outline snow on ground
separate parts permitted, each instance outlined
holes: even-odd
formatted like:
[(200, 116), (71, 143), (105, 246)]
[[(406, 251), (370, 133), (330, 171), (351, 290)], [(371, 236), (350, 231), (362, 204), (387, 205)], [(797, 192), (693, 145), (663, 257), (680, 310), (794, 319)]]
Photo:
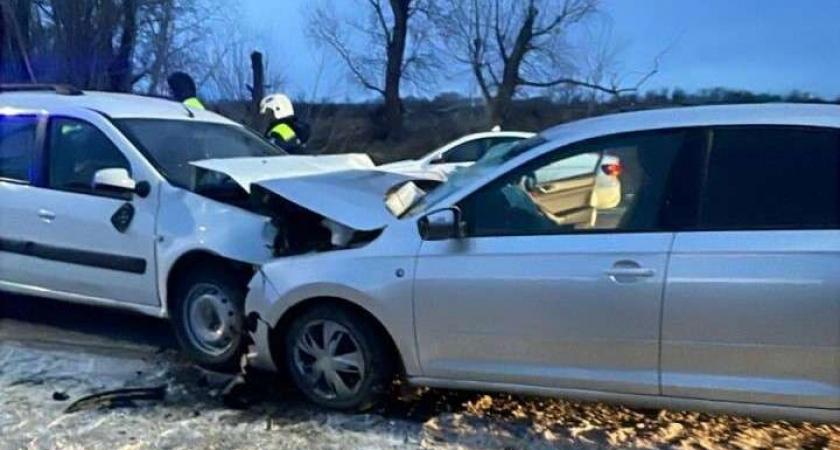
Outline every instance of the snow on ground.
[[(226, 379), (189, 366), (173, 349), (166, 325), (133, 316), (114, 315), (90, 309), (76, 310), (50, 304), (50, 311), (62, 310), (47, 320), (23, 316), (0, 321), (0, 449), (193, 449), (197, 448), (366, 449), (417, 448), (453, 449), (596, 448), (840, 448), (840, 426), (755, 421), (751, 419), (683, 412), (641, 410), (598, 404), (583, 404), (559, 400), (430, 390), (413, 392), (395, 400), (375, 414), (349, 415), (327, 412), (311, 406), (288, 390), (245, 410), (226, 409), (220, 395)], [(163, 402), (137, 403), (135, 407), (64, 414), (63, 410), (76, 398), (105, 389), (154, 386), (168, 384), (168, 395)], [(56, 392), (68, 395), (67, 401), (53, 399)]]

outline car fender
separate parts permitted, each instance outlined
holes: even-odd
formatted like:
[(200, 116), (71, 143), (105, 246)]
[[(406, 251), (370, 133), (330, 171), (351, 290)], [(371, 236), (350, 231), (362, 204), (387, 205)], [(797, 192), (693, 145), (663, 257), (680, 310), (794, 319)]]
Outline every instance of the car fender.
[(276, 232), (269, 218), (238, 207), (222, 203), (173, 186), (164, 185), (161, 189), (161, 196), (157, 227), (157, 253), (158, 289), (164, 310), (166, 309), (168, 275), (177, 261), (185, 255), (195, 252), (203, 252), (233, 261), (251, 265), (255, 267), (273, 258), (272, 245)]
[(394, 251), (393, 256), (367, 257), (360, 255), (368, 249), (353, 249), (278, 259), (262, 267), (259, 276), (265, 279), (265, 295), (257, 297), (249, 296), (246, 306), (246, 314), (255, 313), (271, 327), (275, 327), (290, 309), (306, 301), (318, 298), (334, 298), (349, 302), (365, 310), (380, 322), (393, 340), (401, 356), (407, 373), (420, 374), (414, 337), (412, 282), (416, 258), (414, 253)]

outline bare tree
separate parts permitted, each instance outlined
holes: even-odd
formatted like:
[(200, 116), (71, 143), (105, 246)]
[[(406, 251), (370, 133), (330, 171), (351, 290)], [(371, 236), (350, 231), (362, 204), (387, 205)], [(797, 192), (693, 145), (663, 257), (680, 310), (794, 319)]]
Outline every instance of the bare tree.
[(206, 77), (206, 68), (209, 64), (205, 47), (210, 46), (216, 35), (214, 27), (223, 22), (224, 8), (219, 0), (141, 0), (145, 4), (139, 25), (136, 55), (134, 59), (140, 83), (139, 88), (150, 94), (163, 95), (167, 93), (165, 81), (173, 71), (187, 71), (199, 79)]
[[(143, 80), (146, 85), (164, 78), (164, 70), (182, 50), (200, 47), (204, 10), (219, 0), (0, 0), (2, 24), (4, 63), (0, 70), (7, 81), (32, 81), (37, 74), (38, 81), (71, 83), (83, 88), (122, 91), (132, 91), (138, 81)], [(199, 37), (189, 40), (186, 35)], [(197, 63), (203, 58), (194, 58)]]
[(39, 79), (45, 81), (69, 82), (85, 88), (95, 88), (128, 91), (133, 81), (131, 62), (136, 40), (138, 15), (145, 0), (1, 0), (3, 4), (4, 15), (3, 25), (12, 33), (21, 50), (17, 52), (22, 65), (26, 70), (28, 77), (18, 76), (19, 81)]
[(309, 18), (310, 37), (317, 43), (331, 48), (343, 62), (354, 79), (364, 88), (381, 96), (384, 101), (384, 114), (389, 135), (399, 135), (403, 127), (403, 112), (402, 91), (406, 82), (419, 86), (430, 79), (433, 54), (427, 45), (430, 37), (429, 28), (418, 23), (427, 19), (432, 0), (356, 0), (355, 8), (344, 14), (340, 13), (334, 2), (322, 3), (314, 9)]
[(30, 38), (30, 29), (32, 10), (32, 6), (29, 0), (0, 0), (0, 80), (11, 81), (36, 81), (29, 56)]
[[(598, 11), (598, 0), (460, 0), (440, 9), (435, 18), (445, 45), (456, 53), (456, 59), (469, 67), (488, 106), (490, 121), (495, 124), (503, 124), (508, 120), (513, 99), (524, 90), (563, 87), (585, 88), (613, 95), (635, 90), (654, 73), (647, 74), (635, 86), (623, 87), (608, 81), (618, 82), (619, 78), (604, 79), (605, 69), (600, 67), (601, 75), (594, 77), (581, 74), (582, 68), (569, 41), (569, 33), (594, 18)], [(605, 62), (610, 55), (602, 54)]]

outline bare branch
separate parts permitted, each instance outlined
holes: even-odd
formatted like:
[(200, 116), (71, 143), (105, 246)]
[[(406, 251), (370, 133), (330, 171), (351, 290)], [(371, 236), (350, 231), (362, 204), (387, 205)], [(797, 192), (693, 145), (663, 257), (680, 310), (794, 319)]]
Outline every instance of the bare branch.
[(387, 43), (391, 43), (393, 39), (381, 4), (381, 0), (367, 0), (373, 9), (374, 13), (376, 16), (380, 26), (383, 34)]

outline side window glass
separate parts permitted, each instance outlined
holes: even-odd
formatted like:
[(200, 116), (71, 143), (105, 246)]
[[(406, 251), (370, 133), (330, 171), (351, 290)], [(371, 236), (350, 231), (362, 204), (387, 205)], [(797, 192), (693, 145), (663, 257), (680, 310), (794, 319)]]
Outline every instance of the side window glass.
[(478, 160), (483, 155), (486, 150), (486, 140), (479, 139), (467, 142), (456, 147), (450, 150), (444, 154), (440, 162), (443, 163), (472, 163)]
[(508, 236), (575, 233), (596, 230), (637, 231), (654, 231), (661, 227), (661, 214), (674, 163), (685, 141), (687, 132), (680, 130), (659, 132), (651, 132), (599, 139), (561, 149), (516, 169), (478, 191), (463, 201), (461, 205), (469, 236)]
[(49, 179), (49, 187), (56, 189), (87, 193), (96, 193), (93, 187), (93, 179), (96, 172), (102, 169), (111, 168), (123, 168), (131, 172), (130, 163), (109, 138), (93, 125), (86, 122), (65, 118), (57, 118), (50, 121), (48, 137)]
[(760, 127), (746, 128), (724, 128), (713, 130), (713, 141), (703, 199), (701, 225), (702, 229), (735, 230), (837, 228), (840, 223), (840, 207), (838, 195), (838, 185), (840, 166), (840, 134), (831, 130)]
[(38, 118), (31, 116), (0, 116), (0, 179), (27, 182), (31, 181), (31, 171), (35, 155)]

